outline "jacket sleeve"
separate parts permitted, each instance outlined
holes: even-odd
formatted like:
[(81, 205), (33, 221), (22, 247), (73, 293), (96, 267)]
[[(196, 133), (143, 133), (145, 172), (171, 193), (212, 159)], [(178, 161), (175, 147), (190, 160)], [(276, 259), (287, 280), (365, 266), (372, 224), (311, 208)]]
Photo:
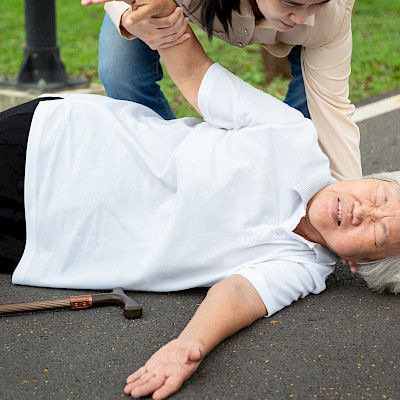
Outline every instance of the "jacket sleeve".
[(360, 136), (358, 126), (351, 120), (355, 109), (349, 99), (349, 78), (351, 70), (352, 37), (351, 30), (351, 14), (354, 0), (348, 0), (343, 20), (337, 33), (329, 42), (319, 46), (304, 47), (302, 53), (302, 70), (308, 105), (312, 120), (317, 130), (321, 148), (330, 160), (330, 165), (333, 176), (338, 179), (358, 179), (362, 176), (361, 167), (361, 160), (359, 146)]

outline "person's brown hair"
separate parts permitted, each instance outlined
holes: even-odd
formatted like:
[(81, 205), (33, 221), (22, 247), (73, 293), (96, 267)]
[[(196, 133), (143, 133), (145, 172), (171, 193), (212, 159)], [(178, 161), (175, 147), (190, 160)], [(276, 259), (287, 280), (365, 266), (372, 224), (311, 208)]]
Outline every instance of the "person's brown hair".
[(213, 25), (214, 19), (216, 16), (221, 23), (226, 33), (229, 35), (229, 25), (231, 25), (232, 16), (232, 12), (235, 11), (240, 12), (240, 0), (193, 0), (188, 11), (192, 13), (201, 7), (201, 23), (207, 34), (210, 41), (212, 39), (213, 31)]

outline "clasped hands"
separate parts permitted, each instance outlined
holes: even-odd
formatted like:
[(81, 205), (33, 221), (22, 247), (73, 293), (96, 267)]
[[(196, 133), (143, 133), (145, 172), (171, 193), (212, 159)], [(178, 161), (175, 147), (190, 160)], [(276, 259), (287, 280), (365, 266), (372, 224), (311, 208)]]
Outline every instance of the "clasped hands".
[[(128, 0), (120, 0), (132, 6), (121, 17), (120, 25), (126, 36), (130, 38), (137, 37), (146, 43), (151, 49), (155, 50), (167, 48), (182, 43), (190, 37), (189, 33), (185, 33), (189, 20), (188, 18), (184, 16), (182, 8), (176, 6), (174, 0), (138, 0), (134, 1)], [(106, 3), (112, 0), (80, 0), (83, 6)]]

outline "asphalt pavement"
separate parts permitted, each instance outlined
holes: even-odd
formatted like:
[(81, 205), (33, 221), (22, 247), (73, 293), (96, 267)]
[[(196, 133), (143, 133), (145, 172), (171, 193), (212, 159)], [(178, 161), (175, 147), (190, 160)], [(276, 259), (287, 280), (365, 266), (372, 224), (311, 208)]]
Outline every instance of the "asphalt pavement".
[[(268, 319), (261, 320), (227, 340), (208, 356), (192, 378), (172, 399), (266, 399), (270, 400), (293, 399), (400, 399), (400, 297), (387, 294), (376, 294), (367, 289), (362, 280), (352, 275), (343, 267), (339, 267), (327, 282), (327, 290), (318, 296), (311, 295), (295, 303)], [(129, 292), (143, 307), (143, 317), (135, 320), (126, 320), (119, 307), (114, 306), (77, 311), (59, 310), (0, 317), (0, 400), (41, 399), (98, 399), (105, 400), (123, 398), (123, 385), (127, 375), (142, 365), (155, 350), (179, 334), (206, 294), (206, 290), (198, 289), (184, 292), (162, 294)], [(361, 130), (364, 174), (386, 169), (400, 169), (400, 109), (359, 123)], [(0, 303), (63, 298), (88, 292), (13, 286), (8, 275), (0, 275)]]

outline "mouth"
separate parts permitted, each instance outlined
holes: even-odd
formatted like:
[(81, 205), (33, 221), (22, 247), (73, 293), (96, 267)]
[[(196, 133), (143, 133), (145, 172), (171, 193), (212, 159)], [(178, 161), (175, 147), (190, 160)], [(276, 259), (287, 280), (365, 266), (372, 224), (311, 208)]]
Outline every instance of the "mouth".
[(338, 226), (340, 226), (342, 221), (342, 203), (340, 199), (341, 198), (336, 199), (338, 200), (337, 211), (337, 220)]
[(284, 26), (286, 29), (292, 29), (294, 28), (296, 24), (292, 23), (294, 24), (289, 24), (281, 20), (280, 21)]

